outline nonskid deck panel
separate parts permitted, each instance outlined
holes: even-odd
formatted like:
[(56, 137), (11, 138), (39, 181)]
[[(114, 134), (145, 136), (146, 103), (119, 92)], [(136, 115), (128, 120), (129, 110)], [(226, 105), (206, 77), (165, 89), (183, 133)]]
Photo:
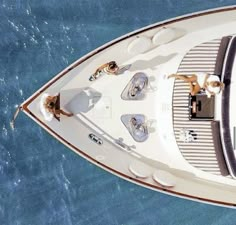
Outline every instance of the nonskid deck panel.
[[(193, 121), (189, 120), (189, 86), (185, 81), (175, 80), (173, 95), (173, 120), (174, 132), (176, 137), (176, 141), (181, 153), (186, 160), (193, 166), (201, 170), (218, 175), (229, 175), (224, 161), (222, 152), (217, 151), (214, 145), (212, 125), (211, 127), (211, 121)], [(214, 74), (215, 65), (218, 51), (220, 45), (221, 39), (216, 39), (201, 44), (191, 49), (184, 57), (178, 69), (178, 74), (193, 74), (201, 72), (205, 73)], [(180, 135), (182, 129), (189, 129), (193, 130), (196, 135), (197, 139), (192, 142), (185, 142), (181, 140)]]
[(181, 74), (189, 74), (202, 72), (212, 74), (214, 73), (215, 66), (217, 55), (220, 45), (221, 39), (219, 38), (220, 39), (215, 39), (211, 41), (206, 42), (194, 47), (186, 54), (181, 63), (178, 69), (178, 73)]

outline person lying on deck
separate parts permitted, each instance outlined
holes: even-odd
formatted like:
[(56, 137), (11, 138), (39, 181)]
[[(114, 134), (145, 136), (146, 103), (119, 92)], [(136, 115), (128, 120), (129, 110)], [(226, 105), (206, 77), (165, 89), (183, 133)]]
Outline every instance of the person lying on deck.
[(65, 110), (60, 109), (60, 107), (57, 101), (58, 101), (59, 98), (58, 95), (54, 96), (51, 96), (46, 93), (44, 93), (41, 98), (40, 107), (40, 109), (45, 119), (45, 120), (50, 121), (54, 118), (52, 117), (54, 117), (59, 120), (60, 116), (60, 114), (62, 114), (68, 117), (74, 116), (73, 115), (73, 113), (69, 113), (64, 111)]
[(119, 68), (116, 62), (115, 61), (111, 61), (111, 62), (106, 63), (100, 66), (95, 72), (89, 79), (91, 81), (95, 80), (96, 79), (104, 73), (108, 75), (117, 75), (117, 74), (119, 70)]
[(203, 74), (199, 74), (198, 76), (194, 74), (192, 75), (185, 75), (173, 74), (168, 76), (168, 78), (170, 78), (174, 77), (174, 78), (188, 82), (190, 87), (190, 93), (193, 97), (194, 96), (202, 90), (206, 92), (206, 93), (209, 98), (213, 95), (220, 93), (220, 92), (224, 87), (224, 83), (222, 82), (220, 82), (219, 77), (215, 75)]

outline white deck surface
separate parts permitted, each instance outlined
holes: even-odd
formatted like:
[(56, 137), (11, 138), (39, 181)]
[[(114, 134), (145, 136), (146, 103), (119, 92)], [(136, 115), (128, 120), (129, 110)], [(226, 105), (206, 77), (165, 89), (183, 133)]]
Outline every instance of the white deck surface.
[[(150, 90), (146, 93), (146, 97), (144, 100), (132, 101), (121, 100), (121, 93), (132, 77), (136, 73), (134, 72), (126, 71), (125, 73), (119, 76), (105, 76), (95, 82), (92, 86), (92, 88), (103, 94), (100, 100), (96, 103), (94, 107), (86, 113), (83, 114), (104, 131), (115, 139), (122, 138), (124, 143), (130, 146), (135, 146), (135, 151), (140, 154), (152, 159), (157, 159), (161, 160), (163, 157), (163, 152), (160, 152), (160, 145), (164, 144), (160, 137), (166, 132), (163, 129), (161, 133), (159, 129), (162, 122), (158, 121), (164, 117), (159, 114), (163, 109), (158, 109), (155, 105), (164, 106), (170, 110), (171, 108), (171, 97), (165, 99), (160, 98), (161, 92), (158, 86), (158, 79), (155, 78), (164, 77), (160, 74), (155, 74), (155, 71), (148, 69), (144, 71), (150, 79), (154, 77), (155, 81), (150, 84), (157, 90)], [(146, 116), (147, 120), (152, 123), (151, 132), (147, 141), (139, 143), (134, 140), (122, 122), (120, 117), (125, 114), (142, 114)], [(172, 89), (171, 82), (164, 81), (169, 88)], [(172, 134), (172, 129), (166, 131)], [(167, 119), (166, 123), (168, 123)]]
[[(127, 61), (123, 66), (131, 64), (131, 69), (118, 76), (104, 76), (91, 83), (91, 88), (96, 91), (103, 94), (98, 101), (88, 112), (81, 113), (103, 131), (114, 139), (121, 138), (126, 145), (131, 146), (135, 146), (134, 151), (141, 155), (154, 160), (158, 160), (174, 168), (183, 168), (183, 164), (186, 170), (190, 171), (198, 172), (188, 164), (183, 158), (176, 144), (175, 137), (173, 132), (172, 115), (172, 94), (173, 84), (173, 80), (165, 79), (168, 74), (176, 73), (179, 65), (183, 57), (189, 49), (197, 44), (221, 37), (225, 35), (225, 27), (231, 35), (231, 26), (236, 25), (236, 23), (224, 26), (224, 33), (223, 35), (222, 26), (212, 29), (212, 33), (207, 30), (203, 30), (197, 34), (193, 33), (188, 34), (176, 41), (185, 42), (186, 46), (171, 43), (161, 46), (146, 53), (133, 58)], [(121, 121), (121, 116), (125, 114), (144, 114), (148, 120), (153, 122), (152, 130), (147, 141), (140, 143), (135, 142)], [(150, 83), (154, 90), (149, 90), (146, 95), (146, 99), (139, 101), (126, 101), (121, 99), (121, 94), (124, 89), (133, 76), (138, 72), (142, 72), (146, 74), (151, 81)], [(220, 113), (216, 111), (216, 116)], [(80, 118), (80, 113), (76, 115)], [(197, 35), (198, 39), (193, 38)], [(220, 98), (218, 95), (217, 103)]]

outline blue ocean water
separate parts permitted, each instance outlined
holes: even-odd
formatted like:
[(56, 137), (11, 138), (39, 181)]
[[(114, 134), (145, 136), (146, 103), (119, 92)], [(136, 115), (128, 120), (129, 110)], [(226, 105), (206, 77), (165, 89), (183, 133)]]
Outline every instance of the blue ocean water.
[(9, 124), (16, 107), (56, 74), (77, 59), (97, 47), (128, 32), (159, 21), (184, 14), (201, 10), (235, 4), (236, 0), (145, 0), (56, 0), (14, 0), (0, 0), (0, 134), (0, 225), (71, 225), (197, 225), (201, 224), (228, 225), (236, 225), (236, 210), (224, 208), (194, 202), (173, 197), (149, 190), (127, 182), (108, 173), (91, 164), (66, 148), (43, 130), (24, 114), (20, 114), (16, 122), (16, 130), (12, 131)]

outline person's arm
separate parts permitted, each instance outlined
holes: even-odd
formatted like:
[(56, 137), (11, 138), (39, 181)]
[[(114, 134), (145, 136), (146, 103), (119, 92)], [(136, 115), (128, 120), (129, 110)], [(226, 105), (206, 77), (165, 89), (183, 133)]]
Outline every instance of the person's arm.
[(207, 73), (204, 80), (203, 84), (203, 88), (206, 89), (207, 89), (207, 79), (211, 76)]
[(60, 110), (58, 110), (54, 108), (53, 107), (52, 112), (54, 116), (54, 117), (59, 118), (60, 118)]
[(60, 108), (59, 112), (64, 115), (69, 116), (67, 117), (73, 116), (73, 113), (69, 113), (61, 109)]

